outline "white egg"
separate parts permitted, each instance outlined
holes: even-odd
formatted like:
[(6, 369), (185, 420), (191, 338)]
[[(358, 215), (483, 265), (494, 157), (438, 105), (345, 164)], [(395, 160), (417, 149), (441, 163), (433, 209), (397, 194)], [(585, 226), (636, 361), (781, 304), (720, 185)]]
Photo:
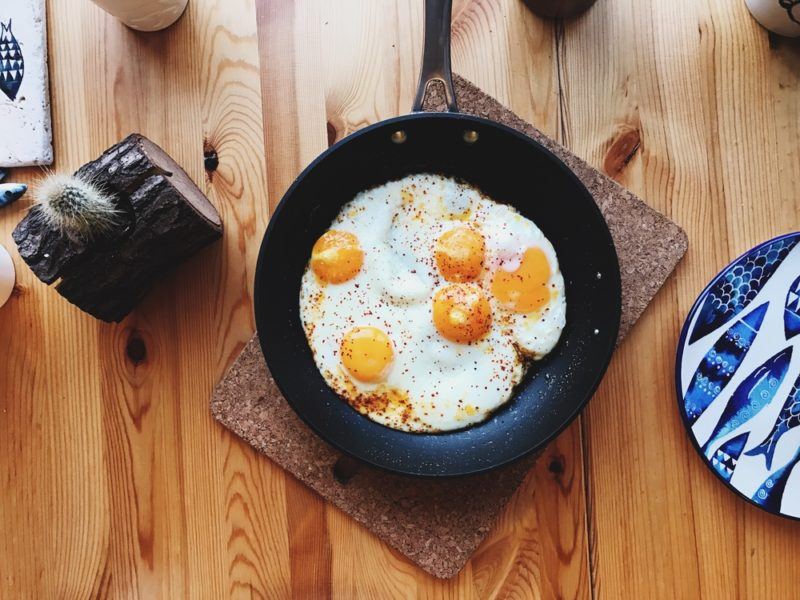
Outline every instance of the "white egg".
[(514, 271), (519, 268), (525, 251), (530, 248), (537, 248), (544, 253), (550, 268), (550, 275), (547, 284), (551, 291), (550, 301), (535, 312), (516, 313), (500, 310), (507, 313), (512, 325), (515, 339), (522, 352), (535, 359), (542, 359), (555, 347), (566, 324), (566, 302), (563, 279), (554, 248), (541, 231), (532, 221), (521, 216), (512, 207), (493, 203), (485, 206), (486, 213), (483, 217), (483, 231), (487, 248), (487, 280), (499, 269)]
[[(531, 358), (542, 358), (556, 345), (566, 318), (564, 287), (555, 252), (540, 230), (510, 207), (495, 202), (466, 184), (439, 175), (417, 174), (362, 192), (342, 208), (328, 232), (344, 232), (356, 240), (363, 257), (359, 268), (348, 280), (338, 283), (325, 282), (314, 270), (314, 255), (303, 277), (300, 295), (300, 314), (314, 359), (326, 382), (356, 409), (377, 422), (401, 430), (420, 432), (456, 430), (484, 420), (511, 397)], [(493, 278), (500, 270), (516, 271), (530, 248), (539, 248), (546, 257), (550, 275), (546, 282), (549, 300), (532, 312), (515, 312), (493, 295)], [(465, 227), (484, 236), (483, 261), (479, 274), (467, 283), (447, 281), (440, 269), (435, 250), (440, 236), (452, 230)], [(459, 337), (448, 329), (448, 340), (435, 322), (435, 313), (451, 319), (465, 315), (434, 303), (437, 293), (449, 288), (470, 289), (488, 302), (492, 322), (475, 320), (480, 313), (467, 313), (466, 325), (473, 341), (451, 341)], [(470, 328), (476, 323), (483, 323), (480, 331)], [(353, 267), (342, 257), (345, 270)], [(516, 288), (509, 293), (516, 299)]]

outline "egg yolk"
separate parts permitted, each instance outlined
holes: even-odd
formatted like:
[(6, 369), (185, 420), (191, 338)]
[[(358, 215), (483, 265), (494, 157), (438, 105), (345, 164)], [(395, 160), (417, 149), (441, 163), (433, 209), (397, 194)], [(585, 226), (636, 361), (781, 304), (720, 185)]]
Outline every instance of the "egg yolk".
[(485, 247), (485, 242), (482, 235), (469, 227), (457, 227), (446, 232), (440, 236), (435, 245), (434, 254), (437, 265), (445, 280), (452, 282), (464, 282), (473, 280), (480, 275), (484, 261)]
[(514, 271), (498, 270), (493, 277), (491, 288), (494, 296), (499, 302), (513, 312), (522, 313), (534, 312), (547, 304), (551, 297), (548, 285), (551, 274), (549, 263), (545, 254), (540, 248), (529, 248), (524, 254), (519, 267)]
[(313, 247), (310, 264), (312, 269), (319, 279), (325, 282), (337, 284), (342, 283), (356, 276), (362, 267), (364, 256), (357, 237), (351, 233), (334, 230), (329, 230), (320, 237)]
[(483, 291), (475, 285), (459, 284), (452, 284), (439, 289), (435, 294), (433, 300), (433, 317), (434, 325), (443, 337), (451, 341), (459, 343), (468, 343), (482, 338), (490, 329), (492, 318), (490, 304)]
[(376, 327), (358, 327), (349, 331), (345, 336), (341, 345), (341, 359), (344, 366), (352, 376), (363, 382), (374, 383), (384, 379), (391, 365), (394, 354), (393, 347), (390, 339), (386, 333)]

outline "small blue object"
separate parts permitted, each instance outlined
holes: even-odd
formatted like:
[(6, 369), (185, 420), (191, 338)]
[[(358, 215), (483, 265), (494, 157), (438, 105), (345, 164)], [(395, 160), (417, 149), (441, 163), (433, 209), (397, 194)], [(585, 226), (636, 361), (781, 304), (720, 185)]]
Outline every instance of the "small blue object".
[(7, 174), (7, 173), (4, 169), (0, 168), (0, 184), (6, 178)]
[(789, 518), (800, 519), (800, 238), (799, 232), (772, 239), (748, 251), (722, 270), (700, 294), (686, 318), (678, 343), (675, 379), (679, 411), (684, 425), (696, 450), (711, 471), (729, 488), (753, 504), (769, 512)]
[(27, 184), (13, 183), (7, 184), (0, 184), (0, 208), (4, 207), (13, 203), (25, 194), (28, 188)]

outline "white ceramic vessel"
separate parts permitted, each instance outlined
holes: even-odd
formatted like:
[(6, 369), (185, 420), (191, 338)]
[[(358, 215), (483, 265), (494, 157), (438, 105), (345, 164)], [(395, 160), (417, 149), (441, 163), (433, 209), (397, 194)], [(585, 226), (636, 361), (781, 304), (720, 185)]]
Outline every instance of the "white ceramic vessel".
[(764, 27), (780, 35), (791, 37), (800, 37), (800, 0), (744, 0), (754, 18)]
[(6, 249), (0, 244), (0, 308), (4, 305), (10, 297), (15, 285), (15, 270), (14, 265), (10, 256)]
[(167, 28), (178, 20), (185, 10), (189, 0), (91, 0), (96, 4), (123, 22), (127, 26), (137, 30), (150, 32)]

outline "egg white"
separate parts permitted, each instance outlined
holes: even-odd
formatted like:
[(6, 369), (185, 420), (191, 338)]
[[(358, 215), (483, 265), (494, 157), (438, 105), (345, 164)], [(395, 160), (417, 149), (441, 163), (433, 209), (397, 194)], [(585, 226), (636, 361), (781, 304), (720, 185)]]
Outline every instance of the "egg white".
[[(553, 247), (534, 223), (518, 214), (513, 208), (495, 202), (468, 185), (439, 175), (417, 174), (360, 193), (342, 209), (329, 228), (355, 234), (364, 253), (364, 265), (354, 278), (341, 284), (322, 283), (309, 267), (303, 276), (300, 294), (300, 315), (318, 368), (329, 385), (359, 411), (383, 425), (406, 431), (423, 432), (455, 430), (482, 421), (509, 399), (524, 373), (529, 360), (543, 357), (556, 345), (565, 324), (566, 306), (563, 281)], [(482, 339), (467, 345), (443, 339), (432, 322), (432, 297), (437, 288), (448, 284), (439, 273), (434, 258), (434, 243), (445, 231), (468, 224), (483, 234), (486, 242), (484, 273), (476, 283), (484, 287), (494, 315), (490, 330)], [(513, 270), (529, 247), (541, 247), (551, 266), (551, 301), (539, 312), (525, 315), (508, 312), (490, 294), (491, 275), (499, 268)], [(387, 333), (394, 346), (394, 361), (384, 381), (376, 384), (362, 382), (352, 377), (341, 363), (340, 346), (347, 331), (360, 326), (373, 326)]]

